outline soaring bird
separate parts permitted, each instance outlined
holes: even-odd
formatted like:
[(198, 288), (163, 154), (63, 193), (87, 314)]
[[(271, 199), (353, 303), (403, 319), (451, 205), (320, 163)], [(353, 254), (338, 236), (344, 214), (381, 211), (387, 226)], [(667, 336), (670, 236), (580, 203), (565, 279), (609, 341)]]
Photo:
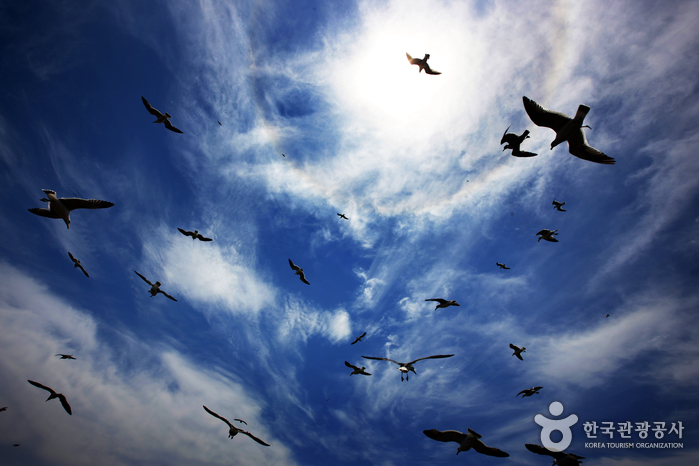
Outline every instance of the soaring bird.
[(295, 272), (296, 275), (299, 275), (301, 281), (305, 283), (310, 285), (310, 283), (306, 280), (305, 275), (302, 268), (301, 268), (297, 266), (289, 259), (289, 263), (291, 267)]
[[(271, 446), (270, 445), (246, 431), (238, 428), (231, 424), (228, 420), (221, 416), (210, 410), (205, 406), (203, 406), (206, 412), (219, 419), (225, 422), (229, 427), (229, 438), (232, 439), (239, 433), (245, 434), (260, 444), (267, 446)], [(239, 419), (234, 419), (235, 421), (239, 421), (246, 424), (245, 422)]]
[(439, 298), (434, 298), (436, 299), (427, 299), (424, 301), (435, 301), (439, 303), (436, 307), (435, 311), (440, 308), (446, 308), (450, 306), (461, 306), (454, 300), (447, 300)]
[(432, 70), (426, 61), (430, 58), (430, 54), (425, 54), (423, 59), (412, 58), (410, 54), (406, 53), (407, 58), (411, 65), (415, 65), (419, 66), (419, 74), (424, 69), (426, 74), (435, 75), (439, 75), (443, 73)]
[(142, 95), (142, 100), (149, 113), (153, 115), (158, 119), (152, 123), (164, 123), (165, 127), (170, 130), (177, 133), (183, 133), (182, 131), (172, 125), (170, 121), (171, 115), (168, 113), (163, 114), (152, 106)]
[(554, 199), (552, 203), (552, 204), (556, 210), (563, 212), (566, 212), (566, 210), (562, 209), (562, 205), (563, 206), (567, 203), (565, 202), (558, 202)]
[(337, 213), (338, 216), (344, 219), (349, 220), (344, 214)]
[(538, 242), (543, 239), (550, 242), (559, 242), (555, 237), (555, 235), (559, 234), (556, 232), (559, 230), (551, 230), (545, 229), (535, 234), (539, 236), (539, 237), (537, 241)]
[(222, 125), (220, 121), (219, 120), (218, 123), (221, 127)]
[(162, 284), (158, 281), (157, 280), (155, 284), (152, 283), (142, 275), (136, 271), (134, 271), (135, 273), (147, 283), (152, 287), (149, 291), (152, 297), (156, 296), (159, 293), (161, 293), (168, 298), (174, 301), (178, 301), (177, 300), (159, 288)]
[(436, 355), (417, 359), (408, 363), (403, 363), (387, 358), (361, 356), (364, 358), (368, 359), (389, 361), (399, 365), (398, 369), (401, 373), (401, 381), (404, 381), (403, 375), (406, 374), (405, 380), (409, 380), (409, 372), (416, 373), (414, 369), (413, 364), (421, 360), (430, 359), (447, 358), (455, 355), (451, 354), (449, 355)]
[(68, 253), (70, 258), (74, 263), (74, 268), (80, 268), (84, 274), (85, 276), (89, 278), (89, 275), (85, 269), (81, 264), (80, 260), (76, 259), (69, 251)]
[(353, 369), (353, 372), (349, 375), (360, 374), (369, 376), (372, 375), (372, 374), (365, 371), (366, 368), (363, 365), (360, 369), (358, 366), (353, 365), (346, 361), (345, 360), (345, 365), (348, 367)]
[(513, 356), (515, 356), (521, 360), (523, 360), (523, 358), (521, 354), (522, 353), (526, 351), (526, 347), (518, 347), (510, 343), (510, 345), (509, 343), (510, 348), (514, 350)]
[(356, 337), (356, 339), (350, 344), (353, 345), (358, 342), (362, 341), (362, 339), (366, 334), (366, 332), (365, 332), (360, 336)]
[(606, 314), (607, 319), (610, 315), (611, 314)]
[(476, 452), (490, 456), (501, 457), (509, 457), (509, 454), (496, 448), (490, 447), (480, 440), (482, 436), (471, 429), (467, 427), (468, 433), (466, 434), (454, 430), (440, 431), (436, 429), (424, 430), (423, 433), (431, 439), (443, 442), (455, 442), (459, 444), (457, 455), (462, 451), (467, 451), (473, 448)]
[(70, 406), (67, 401), (65, 396), (63, 394), (57, 393), (52, 389), (37, 382), (32, 381), (28, 380), (29, 383), (39, 388), (46, 390), (50, 392), (50, 396), (46, 401), (56, 398), (58, 398), (66, 412), (70, 415), (72, 415), (72, 411)]
[(579, 466), (582, 462), (581, 460), (586, 458), (572, 453), (567, 453), (560, 451), (552, 451), (540, 445), (534, 444), (525, 444), (525, 447), (530, 451), (537, 454), (550, 456), (554, 458), (553, 465), (562, 466)]
[(19, 444), (13, 444), (13, 447), (18, 447), (21, 445)]
[(587, 125), (583, 126), (582, 122), (591, 108), (585, 105), (579, 105), (576, 115), (572, 119), (563, 113), (551, 111), (544, 108), (524, 95), (523, 100), (525, 110), (534, 124), (552, 129), (556, 132), (556, 136), (554, 140), (551, 144), (551, 150), (562, 142), (567, 141), (569, 148), (569, 152), (573, 155), (581, 159), (602, 164), (614, 164), (615, 160), (596, 149), (588, 145), (586, 137), (582, 129), (584, 127), (591, 128)]
[(48, 218), (63, 219), (69, 229), (70, 219), (70, 211), (77, 209), (97, 209), (108, 208), (115, 205), (111, 202), (93, 199), (69, 198), (57, 198), (54, 190), (43, 189), (42, 191), (49, 197), (40, 199), (43, 202), (49, 202), (48, 209), (40, 208), (34, 208), (28, 209), (31, 213)]
[(523, 390), (516, 395), (516, 397), (523, 393), (522, 398), (531, 396), (535, 394), (538, 394), (539, 390), (543, 388), (544, 387), (538, 386), (540, 387), (531, 387), (533, 388)]
[(0, 407), (0, 412), (6, 411), (7, 409), (7, 407), (2, 407), (1, 409)]
[(198, 233), (198, 230), (190, 231), (185, 230), (180, 228), (177, 229), (184, 235), (187, 236), (191, 236), (193, 240), (199, 239), (201, 241), (206, 241), (204, 242), (212, 241), (212, 239), (211, 238), (207, 238)]
[(507, 267), (506, 264), (498, 263), (496, 261), (496, 266), (497, 266), (501, 269), (510, 269), (510, 267)]
[(74, 355), (62, 354), (57, 354), (54, 356), (59, 357), (61, 358), (59, 359), (70, 359), (74, 360), (78, 359), (72, 356)]
[(509, 125), (502, 137), (500, 144), (507, 144), (502, 150), (512, 149), (511, 155), (517, 157), (532, 157), (537, 155), (536, 153), (526, 152), (520, 150), (520, 145), (525, 139), (530, 137), (529, 134), (529, 130), (525, 130), (522, 135), (518, 135), (515, 133), (507, 133), (510, 127)]

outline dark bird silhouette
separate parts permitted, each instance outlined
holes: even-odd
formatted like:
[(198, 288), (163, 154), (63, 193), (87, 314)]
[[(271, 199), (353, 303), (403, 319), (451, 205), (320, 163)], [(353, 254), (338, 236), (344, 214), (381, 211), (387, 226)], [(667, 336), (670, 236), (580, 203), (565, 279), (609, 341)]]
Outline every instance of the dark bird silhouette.
[(78, 359), (72, 356), (74, 355), (62, 354), (57, 354), (54, 356), (59, 357), (61, 358), (59, 359), (70, 359), (74, 360)]
[(432, 70), (426, 61), (430, 58), (430, 54), (425, 54), (424, 59), (419, 59), (411, 57), (407, 52), (406, 54), (407, 58), (411, 65), (415, 65), (419, 66), (419, 74), (424, 69), (426, 74), (435, 75), (439, 75), (443, 73)]
[(526, 152), (520, 150), (520, 145), (525, 139), (530, 137), (529, 134), (529, 130), (525, 130), (522, 135), (518, 135), (515, 133), (507, 133), (510, 127), (509, 125), (502, 137), (500, 144), (507, 144), (502, 150), (512, 149), (511, 155), (517, 157), (532, 157), (537, 155), (536, 153)]
[[(260, 444), (267, 446), (271, 446), (269, 444), (258, 438), (246, 431), (238, 428), (231, 424), (228, 420), (221, 416), (210, 410), (206, 406), (202, 406), (206, 411), (213, 416), (225, 422), (229, 427), (229, 438), (232, 439), (239, 433), (245, 434)], [(237, 419), (234, 420), (239, 421), (247, 425), (244, 421)]]
[(46, 401), (56, 398), (58, 398), (66, 412), (70, 415), (72, 415), (72, 411), (70, 406), (67, 401), (65, 396), (63, 394), (57, 393), (52, 389), (37, 382), (32, 381), (28, 380), (29, 383), (37, 387), (45, 390), (50, 392), (50, 396)]
[(584, 127), (591, 128), (587, 125), (582, 125), (584, 119), (591, 107), (580, 104), (575, 117), (571, 119), (568, 115), (558, 112), (547, 110), (532, 100), (524, 96), (523, 101), (525, 110), (534, 124), (552, 129), (556, 132), (556, 136), (554, 140), (551, 144), (551, 150), (562, 142), (567, 141), (569, 148), (569, 152), (573, 155), (584, 160), (602, 164), (614, 164), (615, 160), (589, 145), (582, 129)]
[(285, 157), (286, 157), (285, 154), (282, 153), (282, 156)]
[(218, 123), (221, 127), (222, 125), (220, 121), (219, 120)]
[(156, 296), (159, 293), (161, 293), (168, 298), (174, 301), (178, 301), (177, 300), (159, 288), (162, 284), (158, 281), (157, 280), (155, 284), (152, 283), (148, 280), (142, 275), (136, 271), (134, 271), (135, 273), (147, 283), (152, 287), (149, 291), (152, 297)]
[(552, 203), (552, 204), (556, 210), (563, 212), (566, 212), (566, 210), (562, 209), (562, 205), (563, 206), (567, 203), (565, 202), (558, 202), (554, 199)]
[(13, 444), (13, 447), (18, 447), (21, 445), (19, 444)]
[(199, 239), (201, 241), (207, 242), (212, 240), (213, 239), (209, 238), (202, 236), (199, 232), (198, 234), (198, 230), (191, 231), (187, 231), (183, 229), (179, 228), (178, 229), (183, 235), (187, 236), (191, 236), (193, 240)]
[(6, 411), (7, 409), (7, 407), (2, 407), (1, 409), (0, 407), (0, 412)]
[(440, 308), (446, 308), (450, 306), (461, 306), (454, 300), (447, 300), (439, 298), (434, 298), (436, 299), (427, 299), (424, 301), (435, 301), (439, 303), (436, 307), (435, 311)]
[(362, 341), (362, 339), (366, 334), (366, 332), (365, 332), (360, 336), (356, 337), (356, 339), (350, 344), (353, 345), (358, 342)]
[(42, 191), (49, 197), (40, 199), (40, 201), (49, 203), (48, 208), (35, 208), (27, 209), (33, 214), (49, 218), (58, 219), (63, 219), (68, 229), (70, 222), (70, 211), (77, 209), (99, 209), (112, 207), (114, 204), (110, 202), (101, 200), (93, 199), (69, 198), (57, 198), (54, 190), (43, 189)]
[(550, 242), (559, 242), (555, 237), (555, 235), (559, 234), (556, 232), (559, 230), (551, 230), (545, 229), (535, 234), (539, 236), (539, 237), (537, 241), (538, 242), (543, 239)]
[(423, 433), (431, 439), (443, 442), (455, 442), (459, 444), (457, 451), (457, 455), (462, 451), (467, 451), (473, 448), (476, 452), (490, 456), (501, 457), (509, 457), (509, 454), (496, 448), (490, 447), (480, 440), (482, 436), (471, 429), (467, 427), (468, 433), (466, 434), (454, 430), (440, 431), (436, 429), (424, 430)]
[(344, 214), (337, 213), (338, 216), (344, 219), (349, 220)]
[(540, 445), (534, 444), (525, 444), (525, 447), (530, 451), (537, 454), (550, 456), (554, 458), (553, 465), (562, 466), (579, 466), (582, 462), (581, 460), (586, 458), (572, 453), (567, 453), (560, 451), (552, 451)]
[(366, 368), (363, 365), (360, 369), (358, 366), (353, 365), (346, 361), (345, 360), (345, 365), (348, 367), (353, 369), (353, 372), (349, 375), (360, 374), (369, 376), (372, 375), (372, 374), (365, 371)]
[(453, 353), (449, 355), (436, 355), (417, 359), (408, 363), (403, 363), (387, 358), (361, 356), (364, 358), (368, 359), (389, 361), (399, 365), (398, 369), (401, 373), (401, 381), (404, 381), (403, 375), (406, 374), (405, 380), (409, 380), (409, 372), (416, 373), (414, 369), (413, 364), (419, 361), (429, 359), (448, 358), (454, 356)]
[(496, 266), (497, 266), (501, 269), (508, 269), (509, 271), (510, 267), (507, 267), (506, 264), (498, 263), (496, 261)]
[(510, 348), (514, 350), (513, 356), (515, 356), (521, 360), (523, 360), (523, 358), (521, 354), (522, 353), (526, 351), (526, 347), (518, 347), (510, 343), (510, 345), (509, 343)]
[(158, 119), (152, 123), (163, 123), (166, 128), (174, 132), (182, 134), (183, 132), (174, 126), (172, 124), (170, 121), (171, 115), (168, 113), (163, 114), (152, 106), (142, 95), (142, 100), (149, 113), (153, 115)]
[(543, 388), (544, 387), (538, 386), (540, 387), (531, 387), (533, 388), (523, 390), (516, 395), (516, 397), (523, 393), (522, 398), (531, 396), (535, 394), (538, 394), (539, 390)]
[(289, 259), (289, 263), (291, 267), (295, 272), (296, 275), (299, 275), (301, 281), (309, 285), (311, 284), (306, 280), (305, 275), (302, 268), (301, 268), (297, 266)]
[(74, 263), (74, 268), (80, 268), (84, 274), (85, 276), (89, 278), (89, 275), (85, 269), (81, 264), (80, 260), (76, 259), (69, 251), (68, 253), (70, 258)]
[(606, 314), (607, 319), (610, 315), (611, 314)]

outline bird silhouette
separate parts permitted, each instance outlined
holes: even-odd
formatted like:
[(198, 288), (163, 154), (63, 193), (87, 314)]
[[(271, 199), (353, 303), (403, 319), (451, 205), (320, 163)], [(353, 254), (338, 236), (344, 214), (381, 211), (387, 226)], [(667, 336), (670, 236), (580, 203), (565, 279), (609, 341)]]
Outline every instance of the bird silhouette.
[(439, 75), (443, 73), (432, 70), (426, 61), (430, 58), (430, 54), (425, 54), (424, 58), (422, 59), (413, 58), (410, 54), (406, 53), (407, 58), (411, 65), (415, 65), (419, 66), (419, 74), (424, 69), (426, 74), (435, 75)]
[(509, 454), (496, 448), (490, 447), (480, 440), (482, 436), (471, 429), (467, 427), (468, 433), (466, 434), (454, 430), (440, 431), (436, 429), (424, 430), (423, 433), (431, 439), (443, 442), (455, 442), (459, 444), (457, 451), (457, 455), (462, 451), (467, 451), (472, 448), (477, 452), (485, 455), (499, 457), (509, 457)]
[(350, 344), (353, 345), (358, 342), (362, 341), (362, 339), (366, 334), (366, 332), (365, 332), (360, 336), (356, 337), (356, 339)]
[(389, 361), (399, 365), (398, 369), (401, 373), (401, 381), (404, 381), (403, 375), (406, 374), (405, 380), (409, 380), (409, 372), (416, 373), (414, 369), (413, 364), (419, 361), (428, 359), (449, 358), (455, 355), (451, 354), (449, 355), (437, 355), (420, 358), (412, 361), (408, 363), (403, 363), (387, 358), (361, 356), (364, 358), (368, 359)]
[(435, 307), (435, 311), (440, 308), (446, 308), (450, 306), (461, 306), (454, 300), (447, 300), (439, 298), (436, 298), (432, 299), (425, 299), (425, 301), (434, 301), (440, 303)]
[(183, 132), (171, 124), (170, 120), (171, 116), (168, 112), (164, 114), (156, 109), (142, 96), (142, 100), (149, 113), (153, 115), (158, 119), (152, 123), (163, 123), (166, 128), (174, 132), (182, 134)]
[(198, 233), (198, 230), (190, 231), (185, 230), (181, 228), (177, 228), (183, 235), (187, 236), (191, 236), (193, 240), (199, 239), (201, 241), (208, 242), (213, 240), (210, 238), (205, 237)]
[[(229, 438), (232, 439), (239, 433), (245, 434), (260, 444), (267, 446), (271, 446), (269, 444), (258, 438), (246, 431), (238, 428), (231, 424), (228, 420), (221, 416), (210, 410), (205, 406), (202, 407), (210, 414), (226, 423), (229, 427)], [(243, 423), (247, 425), (247, 423), (239, 419), (233, 419)]]
[(360, 374), (369, 376), (373, 375), (372, 374), (365, 371), (366, 368), (363, 365), (360, 369), (358, 366), (353, 365), (346, 361), (345, 360), (345, 365), (348, 367), (353, 369), (353, 372), (349, 375)]
[(522, 135), (518, 135), (515, 133), (507, 133), (510, 127), (509, 125), (502, 137), (500, 144), (507, 144), (502, 150), (512, 149), (511, 155), (517, 157), (532, 157), (537, 155), (536, 153), (520, 151), (520, 147), (521, 143), (527, 138), (529, 138), (529, 130), (525, 130)]
[(306, 280), (305, 275), (303, 269), (297, 266), (289, 259), (289, 263), (292, 269), (295, 271), (296, 275), (299, 275), (301, 281), (309, 285), (311, 284)]
[(29, 383), (37, 387), (45, 390), (50, 392), (50, 396), (46, 401), (56, 398), (58, 398), (66, 412), (70, 415), (72, 415), (72, 411), (70, 406), (67, 401), (64, 395), (56, 392), (52, 389), (37, 382), (32, 381), (28, 380)]
[(174, 301), (178, 301), (176, 299), (160, 289), (161, 283), (157, 280), (155, 284), (152, 283), (142, 275), (136, 271), (134, 271), (138, 276), (151, 286), (151, 288), (149, 291), (152, 297), (156, 296), (159, 293), (161, 293), (168, 298)]
[(31, 213), (48, 218), (59, 219), (63, 219), (68, 229), (71, 222), (70, 217), (70, 211), (78, 209), (99, 209), (112, 207), (114, 204), (110, 202), (101, 200), (93, 199), (69, 198), (57, 198), (55, 190), (42, 189), (43, 192), (49, 197), (40, 199), (43, 202), (49, 202), (48, 209), (40, 208), (32, 208), (28, 209)]

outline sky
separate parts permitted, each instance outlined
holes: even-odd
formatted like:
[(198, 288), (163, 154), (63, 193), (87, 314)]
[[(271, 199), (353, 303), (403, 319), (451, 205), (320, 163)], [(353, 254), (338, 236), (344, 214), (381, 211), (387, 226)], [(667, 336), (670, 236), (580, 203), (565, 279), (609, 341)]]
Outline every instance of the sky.
[[(577, 415), (568, 451), (586, 457), (585, 466), (669, 466), (699, 462), (699, 4), (691, 1), (0, 1), (0, 455), (4, 465), (550, 465), (551, 459), (525, 450), (526, 443), (542, 444), (536, 414), (558, 419)], [(585, 161), (568, 154), (566, 143), (549, 148), (556, 134), (528, 119), (522, 103), (524, 95), (547, 108), (573, 116), (581, 103), (590, 106), (585, 131), (589, 143), (617, 161), (614, 166)], [(32, 215), (27, 209), (46, 206), (42, 188), (61, 196), (112, 201), (115, 206), (101, 210), (73, 210), (69, 230), (63, 221)], [(425, 436), (426, 429), (467, 431), (481, 434), (485, 443), (510, 453), (509, 459), (484, 456)], [(620, 438), (618, 423), (683, 423), (682, 436)], [(514, 158), (498, 144), (506, 128), (530, 133), (521, 150), (538, 153), (535, 158)], [(203, 411), (203, 405), (240, 425), (272, 446), (265, 447), (242, 435), (227, 439), (227, 425)], [(401, 383), (397, 364), (362, 357), (386, 357), (402, 362), (445, 353), (449, 358), (415, 363), (416, 374)], [(588, 442), (677, 442), (676, 448), (587, 447)], [(404, 54), (420, 57), (429, 52), (431, 67), (443, 73), (432, 77), (410, 65)], [(152, 120), (142, 96), (184, 133), (172, 133)], [(74, 414), (28, 382), (34, 380), (65, 394)], [(599, 432), (588, 440), (582, 424), (613, 422), (613, 438)], [(136, 270), (178, 300), (151, 296)], [(460, 306), (436, 310), (428, 298), (456, 299)], [(537, 241), (536, 231), (558, 230), (558, 243)], [(194, 241), (176, 229), (198, 230), (212, 242)], [(372, 376), (351, 375), (344, 362), (364, 367)], [(512, 356), (509, 343), (526, 347), (523, 362)], [(289, 267), (289, 259), (304, 269), (309, 287)], [(72, 266), (69, 250), (88, 270), (89, 278)], [(515, 397), (522, 389), (544, 386), (537, 396)], [(547, 410), (554, 400), (564, 404), (560, 418)], [(555, 211), (551, 200), (564, 201), (566, 212)], [(59, 360), (57, 353), (73, 354), (77, 360)]]

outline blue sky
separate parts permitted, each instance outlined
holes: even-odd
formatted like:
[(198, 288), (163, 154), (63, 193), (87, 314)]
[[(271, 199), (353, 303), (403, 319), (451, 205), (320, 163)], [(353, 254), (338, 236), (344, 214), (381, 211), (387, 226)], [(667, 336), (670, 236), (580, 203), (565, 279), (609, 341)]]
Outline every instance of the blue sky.
[[(551, 464), (523, 447), (540, 441), (534, 418), (556, 400), (579, 419), (569, 451), (588, 458), (584, 464), (605, 466), (690, 464), (699, 460), (697, 436), (699, 263), (698, 6), (695, 2), (395, 1), (383, 2), (125, 2), (3, 2), (0, 6), (0, 217), (5, 239), (0, 245), (0, 407), (0, 453), (7, 464), (137, 464), (342, 465)], [(682, 450), (585, 449), (584, 422), (682, 422)], [(585, 120), (588, 142), (616, 160), (616, 165), (599, 165), (572, 157), (565, 144), (549, 150), (555, 132), (534, 126), (523, 109), (522, 96), (572, 116), (581, 102), (592, 107)], [(73, 212), (71, 225), (33, 215), (26, 209), (44, 206), (42, 189), (114, 202), (112, 209)], [(511, 458), (489, 458), (426, 438), (423, 429), (465, 430), (469, 427)], [(227, 418), (244, 418), (250, 432), (271, 444), (267, 448), (240, 436), (228, 441), (225, 425), (202, 410), (202, 404)], [(402, 382), (393, 363), (361, 359), (363, 354), (407, 361), (434, 354), (455, 354), (451, 359), (419, 362), (409, 382)], [(514, 159), (498, 143), (509, 124), (513, 132), (532, 131), (522, 148), (539, 156)], [(153, 124), (140, 96), (171, 117), (183, 135)], [(67, 395), (73, 417), (27, 382), (33, 379)], [(428, 52), (439, 76), (426, 76), (405, 60), (406, 51), (417, 58)], [(161, 284), (178, 302), (150, 295), (134, 270)], [(176, 229), (198, 230), (215, 241), (205, 244), (182, 236)], [(557, 228), (559, 243), (536, 242), (536, 231)], [(462, 306), (437, 310), (425, 298), (456, 299)], [(311, 286), (301, 283), (287, 264), (289, 257), (304, 269)], [(351, 376), (343, 361), (366, 366), (372, 377)], [(514, 395), (531, 386), (544, 386), (540, 394), (523, 400)], [(82, 261), (91, 278), (72, 268), (68, 250)], [(512, 357), (509, 343), (527, 347), (523, 362)], [(565, 214), (551, 208), (553, 198), (566, 202)], [(55, 353), (74, 353), (76, 361), (59, 361)], [(364, 342), (349, 345), (366, 330)]]

